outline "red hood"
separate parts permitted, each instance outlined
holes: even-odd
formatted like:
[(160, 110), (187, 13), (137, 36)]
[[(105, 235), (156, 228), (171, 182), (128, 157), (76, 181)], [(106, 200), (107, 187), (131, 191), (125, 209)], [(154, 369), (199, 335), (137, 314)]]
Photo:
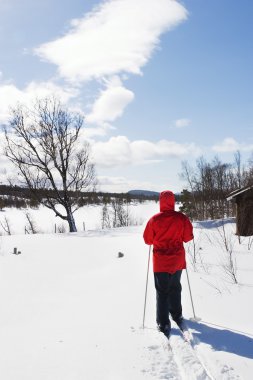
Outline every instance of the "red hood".
[(173, 192), (169, 191), (164, 191), (160, 193), (160, 210), (161, 212), (165, 211), (174, 210), (175, 206), (175, 198)]

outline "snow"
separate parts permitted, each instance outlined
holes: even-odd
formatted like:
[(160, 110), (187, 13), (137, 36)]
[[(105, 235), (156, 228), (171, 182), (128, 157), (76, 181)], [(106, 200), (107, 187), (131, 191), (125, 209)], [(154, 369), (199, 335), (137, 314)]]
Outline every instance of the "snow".
[[(202, 319), (199, 323), (189, 320), (193, 316), (186, 273), (182, 277), (182, 300), (184, 313), (194, 337), (192, 346), (184, 342), (177, 328), (173, 325), (170, 347), (163, 335), (156, 330), (155, 317), (155, 294), (152, 271), (150, 266), (145, 328), (142, 328), (144, 297), (149, 248), (143, 243), (142, 234), (146, 219), (159, 210), (155, 201), (132, 207), (135, 218), (143, 221), (143, 225), (106, 230), (100, 230), (101, 208), (97, 206), (82, 208), (77, 216), (78, 233), (54, 234), (54, 215), (45, 209), (29, 210), (42, 234), (24, 235), (25, 211), (7, 210), (0, 214), (0, 220), (7, 216), (17, 234), (9, 236), (0, 236), (0, 360), (1, 378), (5, 380), (127, 380), (181, 379), (192, 380), (203, 380), (207, 379), (224, 380), (238, 379), (251, 380), (253, 371), (253, 308), (252, 304), (253, 288), (253, 249), (248, 238), (239, 239), (234, 235), (235, 225), (233, 219), (223, 224), (218, 221), (195, 222), (195, 262), (193, 242), (186, 244), (188, 268), (196, 315)], [(223, 270), (228, 256), (222, 244), (224, 232), (236, 263), (237, 284), (233, 283), (231, 277)], [(21, 251), (20, 255), (12, 254), (14, 247)], [(85, 219), (86, 231), (82, 231), (82, 224)], [(124, 256), (118, 259), (118, 252), (122, 252)]]
[[(19, 209), (11, 208), (0, 211), (0, 222), (7, 218), (10, 226), (11, 232), (17, 234), (24, 234), (26, 225), (28, 227), (28, 221), (25, 215), (28, 213), (35, 225), (37, 231), (41, 233), (54, 233), (59, 227), (64, 226), (67, 233), (68, 230), (68, 223), (57, 217), (55, 215), (52, 211), (45, 207), (41, 206), (37, 209)], [(74, 215), (78, 231), (100, 229), (102, 225), (101, 219), (102, 217), (102, 205), (90, 205), (79, 208)], [(133, 220), (135, 224), (142, 224), (149, 218), (155, 208), (156, 212), (159, 205), (155, 202), (147, 202), (139, 204), (139, 203), (129, 205), (129, 211), (131, 219)]]

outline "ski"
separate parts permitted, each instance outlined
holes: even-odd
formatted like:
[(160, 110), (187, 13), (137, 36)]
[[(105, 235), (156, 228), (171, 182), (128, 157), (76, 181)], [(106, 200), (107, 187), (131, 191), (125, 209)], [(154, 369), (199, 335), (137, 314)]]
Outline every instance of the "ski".
[(193, 342), (193, 337), (190, 331), (188, 330), (183, 330), (185, 331), (180, 330), (182, 337), (186, 343), (192, 344)]
[(184, 318), (180, 323), (177, 324), (178, 327), (183, 338), (185, 342), (193, 344), (193, 336), (186, 323), (185, 322)]
[[(190, 344), (193, 345), (194, 341), (193, 335), (192, 334), (184, 320), (180, 321), (180, 323), (176, 324), (180, 332), (182, 337), (185, 342)], [(160, 330), (157, 331), (159, 331), (163, 334), (167, 341), (169, 345), (170, 343), (170, 339), (172, 335), (171, 332), (168, 336), (167, 334)]]
[(182, 336), (185, 342), (192, 344), (193, 344), (193, 336), (191, 332), (188, 328), (184, 329), (179, 329)]

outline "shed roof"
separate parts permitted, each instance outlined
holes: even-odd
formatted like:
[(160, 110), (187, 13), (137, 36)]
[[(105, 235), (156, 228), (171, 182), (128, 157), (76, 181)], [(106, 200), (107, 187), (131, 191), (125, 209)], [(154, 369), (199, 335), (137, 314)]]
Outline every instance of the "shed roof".
[(226, 198), (228, 201), (232, 199), (237, 197), (239, 195), (243, 193), (252, 189), (253, 189), (253, 185), (249, 185), (249, 186), (244, 187), (236, 190), (230, 193)]

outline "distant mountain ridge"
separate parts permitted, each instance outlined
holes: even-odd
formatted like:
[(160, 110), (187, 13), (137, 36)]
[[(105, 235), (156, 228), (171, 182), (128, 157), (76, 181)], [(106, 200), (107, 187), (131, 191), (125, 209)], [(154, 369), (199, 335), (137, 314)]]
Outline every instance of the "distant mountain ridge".
[(158, 197), (160, 193), (158, 192), (146, 190), (132, 190), (127, 192), (129, 193), (127, 194), (134, 195), (141, 195), (149, 197), (149, 196), (152, 197), (156, 196)]

